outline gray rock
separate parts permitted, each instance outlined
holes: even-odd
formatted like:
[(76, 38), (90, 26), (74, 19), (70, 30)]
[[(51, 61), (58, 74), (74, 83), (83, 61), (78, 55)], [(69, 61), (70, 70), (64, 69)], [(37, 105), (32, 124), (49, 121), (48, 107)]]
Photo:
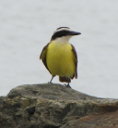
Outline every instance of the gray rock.
[(48, 83), (46, 84), (40, 84), (26, 85), (18, 86), (17, 88), (13, 89), (12, 89), (8, 95), (8, 97), (12, 98), (13, 97), (19, 96), (32, 98), (30, 97), (35, 98), (40, 98), (55, 100), (80, 100), (80, 99), (84, 100), (91, 99), (95, 99), (95, 97), (89, 96), (85, 94), (79, 92), (70, 88), (63, 86), (65, 85), (56, 84), (52, 84)]
[(116, 99), (110, 99), (98, 98), (84, 94), (82, 93), (66, 87), (59, 84), (35, 84), (31, 85), (25, 85), (19, 86), (11, 90), (7, 96), (5, 97), (0, 97), (0, 127), (3, 128), (118, 128), (118, 100)]

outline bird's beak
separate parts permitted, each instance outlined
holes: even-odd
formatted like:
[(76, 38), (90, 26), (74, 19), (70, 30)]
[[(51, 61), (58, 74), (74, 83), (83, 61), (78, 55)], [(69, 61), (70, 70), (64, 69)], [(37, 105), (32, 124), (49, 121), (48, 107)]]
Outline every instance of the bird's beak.
[(76, 35), (80, 35), (81, 33), (80, 32), (70, 31), (70, 35), (74, 35), (72, 36)]

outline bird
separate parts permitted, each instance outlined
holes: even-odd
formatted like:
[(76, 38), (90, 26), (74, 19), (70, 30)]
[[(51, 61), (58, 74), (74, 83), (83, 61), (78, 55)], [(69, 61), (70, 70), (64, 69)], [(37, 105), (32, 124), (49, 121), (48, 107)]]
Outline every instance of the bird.
[(42, 50), (39, 58), (41, 59), (46, 68), (50, 73), (52, 75), (51, 79), (49, 83), (52, 83), (52, 81), (55, 76), (59, 76), (59, 81), (61, 82), (65, 82), (67, 87), (71, 87), (70, 86), (71, 79), (76, 78), (77, 80), (77, 64), (78, 62), (77, 53), (74, 46), (69, 42), (70, 38), (76, 35), (80, 35), (82, 33), (71, 30), (69, 27), (60, 27), (56, 29), (56, 30), (53, 34), (49, 43), (47, 45), (46, 44)]

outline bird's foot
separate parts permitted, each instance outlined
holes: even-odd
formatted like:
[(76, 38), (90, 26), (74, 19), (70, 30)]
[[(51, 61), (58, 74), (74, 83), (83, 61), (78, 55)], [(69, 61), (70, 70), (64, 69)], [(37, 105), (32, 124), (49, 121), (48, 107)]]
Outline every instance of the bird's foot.
[(72, 87), (68, 84), (66, 84), (65, 87), (70, 88)]
[(53, 84), (53, 83), (49, 81), (48, 83), (49, 85)]

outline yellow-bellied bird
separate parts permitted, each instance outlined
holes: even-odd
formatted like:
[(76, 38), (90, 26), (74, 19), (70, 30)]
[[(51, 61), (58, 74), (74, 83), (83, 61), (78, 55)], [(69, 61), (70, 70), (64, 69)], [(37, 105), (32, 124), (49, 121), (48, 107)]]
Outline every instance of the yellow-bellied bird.
[(57, 29), (54, 33), (51, 38), (51, 40), (43, 49), (41, 53), (40, 58), (47, 69), (50, 73), (51, 73), (52, 77), (50, 81), (50, 83), (51, 83), (53, 79), (56, 75), (59, 76), (59, 80), (62, 82), (64, 82), (68, 83), (67, 86), (70, 87), (69, 84), (73, 78), (77, 78), (77, 54), (73, 45), (69, 43), (69, 39), (73, 36), (82, 34), (80, 32), (76, 32), (71, 30), (70, 28), (66, 27), (59, 27), (61, 28), (57, 28)]

